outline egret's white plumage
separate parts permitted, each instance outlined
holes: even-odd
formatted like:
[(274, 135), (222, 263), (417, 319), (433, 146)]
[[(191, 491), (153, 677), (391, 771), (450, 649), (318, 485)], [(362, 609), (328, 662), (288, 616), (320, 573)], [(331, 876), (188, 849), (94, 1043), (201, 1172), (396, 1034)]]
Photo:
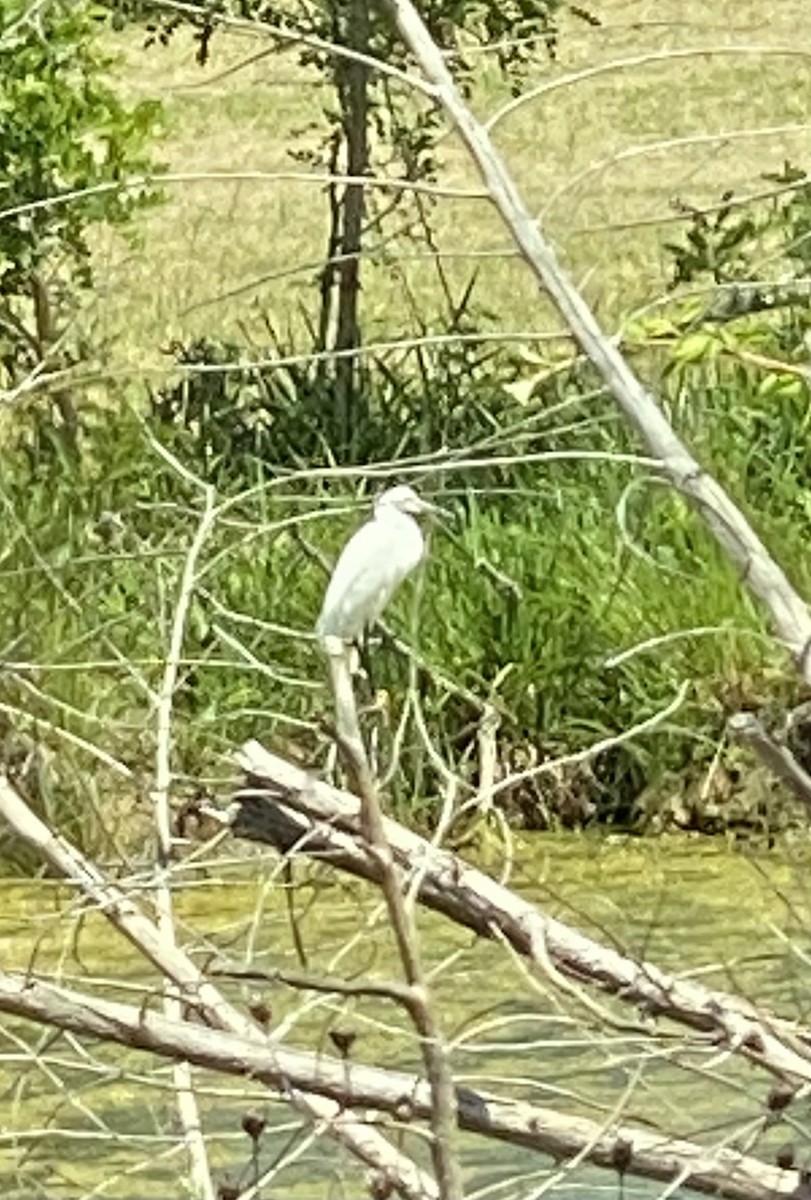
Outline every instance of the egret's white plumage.
[(378, 618), (400, 584), (419, 564), (426, 552), (422, 531), (413, 516), (435, 510), (434, 506), (423, 500), (408, 485), (399, 485), (388, 489), (377, 498), (371, 519), (355, 532), (344, 547), (329, 582), (316, 628), (319, 637), (326, 645), (329, 638), (349, 642), (360, 637), (364, 629)]

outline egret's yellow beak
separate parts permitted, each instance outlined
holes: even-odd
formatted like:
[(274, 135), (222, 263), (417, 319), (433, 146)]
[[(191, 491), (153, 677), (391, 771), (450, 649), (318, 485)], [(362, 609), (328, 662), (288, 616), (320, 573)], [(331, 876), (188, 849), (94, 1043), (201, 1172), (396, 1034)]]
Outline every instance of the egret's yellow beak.
[(450, 511), (429, 501), (420, 498), (420, 504), (419, 513), (428, 513), (450, 519), (453, 515)]

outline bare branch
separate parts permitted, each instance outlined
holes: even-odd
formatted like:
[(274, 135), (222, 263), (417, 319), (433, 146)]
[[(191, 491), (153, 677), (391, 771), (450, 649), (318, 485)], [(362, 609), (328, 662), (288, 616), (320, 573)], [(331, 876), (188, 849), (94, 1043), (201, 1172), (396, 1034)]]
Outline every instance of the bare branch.
[(791, 649), (803, 678), (811, 684), (811, 612), (737, 506), (713, 477), (705, 472), (676, 433), (652, 395), (643, 386), (611, 339), (604, 334), (591, 310), (559, 264), (555, 253), (529, 212), (488, 133), (466, 105), (441, 54), (411, 0), (381, 0), (429, 80), (435, 85), (439, 102), (451, 118), (478, 169), (492, 201), (537, 280), (569, 326), (578, 344), (599, 372), (627, 418), (635, 426), (653, 454), (662, 460), (663, 470), (675, 486), (695, 503), (723, 550), (738, 567), (745, 582), (768, 608), (778, 632)]
[(329, 182), (385, 191), (414, 193), (463, 199), (486, 199), (488, 195), (480, 190), (453, 187), (393, 177), (365, 175), (360, 176), (342, 175), (331, 176), (328, 172), (275, 171), (236, 171), (175, 172), (133, 176), (117, 181), (94, 184), (0, 209), (0, 221), (35, 212), (60, 208), (77, 200), (108, 194), (136, 191), (141, 192), (164, 186), (180, 184), (203, 184), (239, 182), (268, 183), (293, 182), (311, 183), (320, 187)]
[(456, 1200), (463, 1195), (462, 1177), (456, 1150), (457, 1104), (447, 1049), (435, 1012), (422, 962), (417, 932), (412, 910), (405, 902), (400, 867), (395, 861), (388, 839), (377, 788), (372, 775), (359, 724), (352, 680), (349, 648), (344, 646), (340, 653), (328, 649), (329, 670), (335, 705), (339, 739), (354, 778), (359, 799), (361, 827), (376, 867), (410, 995), (408, 1010), (418, 1033), (432, 1098), (430, 1116), (432, 1136), (431, 1153), (441, 1200)]
[[(811, 1030), (764, 1013), (744, 999), (672, 975), (649, 962), (633, 960), (597, 942), (547, 914), (452, 853), (433, 846), (388, 817), (384, 822), (387, 841), (399, 865), (421, 873), (418, 895), (420, 902), (487, 938), (499, 937), (545, 971), (548, 962), (567, 978), (596, 987), (620, 1001), (653, 1016), (662, 1016), (716, 1038), (720, 1045), (741, 1054), (779, 1077), (790, 1076), (811, 1082)], [(380, 866), (363, 845), (358, 798), (328, 785), (252, 742), (243, 747), (238, 759), (248, 774), (248, 789), (238, 795), (231, 817), (234, 835), (270, 843), (285, 852), (295, 847), (361, 877), (380, 882)]]
[(657, 156), (669, 151), (679, 151), (697, 146), (716, 145), (725, 146), (738, 140), (749, 140), (763, 137), (773, 141), (791, 134), (807, 134), (810, 126), (806, 122), (772, 126), (766, 126), (721, 130), (711, 133), (692, 134), (652, 141), (619, 149), (607, 157), (590, 163), (570, 178), (566, 179), (545, 201), (537, 220), (548, 220), (550, 213), (564, 201), (569, 205), (575, 204), (572, 193), (585, 182), (602, 173), (621, 164), (640, 157)]
[(740, 712), (732, 715), (728, 720), (727, 728), (731, 736), (738, 741), (751, 747), (769, 769), (803, 804), (807, 810), (811, 811), (811, 778), (791, 752), (788, 747), (779, 743), (768, 733), (763, 724), (752, 712)]
[[(265, 1031), (231, 1004), (180, 949), (168, 947), (159, 930), (120, 889), (107, 881), (99, 870), (62, 836), (54, 833), (37, 817), (12, 786), (6, 775), (0, 772), (0, 816), (59, 873), (74, 881), (115, 927), (164, 975), (173, 979), (186, 1006), (196, 1010), (211, 1029), (224, 1029), (261, 1047), (270, 1045)], [(363, 1162), (389, 1177), (397, 1193), (406, 1200), (431, 1200), (436, 1194), (433, 1182), (408, 1157), (392, 1147), (381, 1134), (349, 1112), (341, 1116), (333, 1102), (285, 1087), (285, 1098), (310, 1120), (321, 1124), (328, 1135), (346, 1146)]]
[[(204, 488), (204, 507), (183, 568), (172, 624), (170, 639), (156, 710), (156, 755), (154, 788), (152, 798), (157, 841), (156, 879), (154, 889), (158, 931), (170, 953), (177, 950), (171, 889), (168, 874), (172, 857), (173, 839), (171, 823), (170, 792), (172, 780), (172, 722), (174, 697), (178, 680), (188, 613), (195, 589), (198, 561), (216, 518), (214, 487), (209, 485)], [(173, 1075), (180, 1122), (187, 1146), (195, 1195), (207, 1200), (214, 1200), (214, 1190), (195, 1092), (191, 1067), (184, 1061), (175, 1063)], [(182, 1018), (182, 1004), (165, 978), (163, 1006), (167, 1018), (177, 1020)]]
[(494, 797), (522, 782), (557, 772), (563, 768), (594, 760), (608, 750), (633, 740), (645, 733), (650, 732), (661, 726), (683, 706), (690, 685), (685, 681), (680, 687), (676, 695), (670, 703), (650, 717), (617, 734), (608, 736), (578, 751), (545, 761), (537, 765), (505, 776), (477, 796), (475, 804), (485, 806), (491, 804)]
[[(254, 1040), (167, 1018), (146, 1009), (83, 995), (60, 987), (0, 972), (0, 1010), (77, 1033), (183, 1060), (208, 1069), (257, 1080), (285, 1093), (317, 1092), (332, 1107), (334, 1127), (341, 1128), (351, 1121), (345, 1108), (385, 1111), (400, 1119), (430, 1117), (433, 1105), (430, 1087), (413, 1076), (353, 1062), (351, 1074), (342, 1060), (258, 1044)], [(464, 1087), (457, 1089), (460, 1128), (566, 1160), (576, 1156), (615, 1172), (621, 1162), (623, 1171), (667, 1182), (677, 1179), (694, 1190), (736, 1200), (799, 1196), (800, 1172), (776, 1168), (725, 1147), (709, 1148), (644, 1128), (597, 1122), (525, 1103), (511, 1102)]]
[[(433, 95), (433, 87), (422, 77), (408, 73), (375, 57), (301, 31), (272, 25), (267, 22), (232, 16), (226, 13), (217, 13), (217, 23), (226, 28), (294, 45), (306, 46), (329, 56), (342, 58), (350, 62), (359, 63), (382, 74), (395, 78), (429, 96)], [(161, 8), (186, 15), (194, 19), (199, 19), (201, 12), (199, 6), (179, 0), (160, 0)]]
[[(811, 51), (803, 47), (762, 44), (742, 45), (726, 45), (689, 47), (647, 52), (601, 63), (572, 72), (528, 90), (513, 98), (488, 119), (483, 127), (484, 132), (490, 134), (495, 126), (521, 108), (553, 92), (572, 86), (601, 75), (619, 72), (656, 63), (673, 63), (688, 59), (728, 56), (754, 56), (759, 59), (768, 56), (810, 58)], [(410, 40), (403, 32), (404, 40)]]

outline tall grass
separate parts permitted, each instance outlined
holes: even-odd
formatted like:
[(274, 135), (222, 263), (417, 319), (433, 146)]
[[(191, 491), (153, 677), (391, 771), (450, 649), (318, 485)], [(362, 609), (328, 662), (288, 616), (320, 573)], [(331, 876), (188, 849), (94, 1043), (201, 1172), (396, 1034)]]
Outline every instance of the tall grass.
[[(474, 788), (478, 777), (476, 730), (486, 700), (500, 715), (499, 758), (505, 772), (588, 747), (655, 715), (688, 683), (688, 703), (656, 732), (599, 757), (589, 769), (515, 787), (501, 800), (531, 823), (546, 822), (573, 791), (589, 799), (604, 820), (633, 820), (636, 799), (646, 789), (704, 771), (720, 742), (725, 715), (735, 707), (788, 701), (798, 695), (789, 664), (696, 515), (645, 469), (627, 462), (635, 447), (606, 398), (577, 382), (583, 399), (573, 400), (568, 383), (551, 385), (520, 405), (504, 390), (494, 407), (492, 364), (467, 381), (469, 412), (480, 392), (503, 431), (464, 441), (467, 468), (455, 468), (453, 451), (437, 456), (444, 431), (441, 391), (432, 394), (437, 439), (425, 445), (415, 467), (421, 486), (453, 510), (453, 520), (434, 529), (425, 575), (402, 590), (387, 618), (416, 658), (386, 639), (371, 652), (372, 686), (385, 700), (368, 719), (384, 769), (396, 762), (389, 786), (391, 804), (427, 818), (444, 785), (436, 756)], [(242, 739), (254, 735), (317, 767), (329, 744), (318, 723), (330, 714), (323, 662), (311, 632), (329, 566), (377, 483), (359, 484), (374, 459), (368, 444), (355, 447), (366, 465), (337, 478), (326, 457), (297, 465), (245, 454), (212, 465), (205, 423), (167, 423), (165, 402), (151, 419), (131, 406), (100, 410), (89, 423), (82, 457), (53, 455), (47, 469), (21, 445), (9, 458), (0, 493), (9, 535), (0, 571), (5, 598), (0, 614), (4, 694), (20, 758), (37, 743), (48, 747), (35, 779), (42, 803), (56, 789), (74, 827), (102, 842), (150, 779), (153, 750), (150, 692), (159, 679), (180, 572), (198, 520), (199, 494), (155, 446), (165, 444), (193, 471), (206, 464), (223, 508), (203, 556), (175, 708), (175, 749), (181, 796), (230, 778), (229, 753)], [(806, 471), (802, 423), (759, 403), (756, 382), (737, 371), (726, 381), (714, 367), (710, 376), (694, 370), (683, 423), (707, 461), (738, 494), (749, 494), (765, 537), (774, 542), (802, 588), (810, 583), (804, 553), (811, 514), (796, 510)], [(390, 374), (369, 377), (368, 409), (379, 416), (392, 403)], [(402, 408), (396, 436), (418, 445), (425, 432), (420, 414)], [(82, 777), (89, 774), (113, 798), (87, 810)], [(76, 737), (111, 755), (133, 773), (128, 781)], [(287, 418), (300, 417), (295, 395), (289, 396)], [(673, 375), (674, 404), (685, 383)]]

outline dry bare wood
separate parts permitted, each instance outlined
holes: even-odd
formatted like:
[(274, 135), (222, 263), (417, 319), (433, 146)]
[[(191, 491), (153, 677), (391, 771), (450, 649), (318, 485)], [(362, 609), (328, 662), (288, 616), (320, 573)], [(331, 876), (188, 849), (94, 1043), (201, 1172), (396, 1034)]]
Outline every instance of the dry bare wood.
[[(744, 999), (675, 976), (648, 962), (632, 960), (552, 917), (446, 849), (439, 849), (390, 818), (385, 819), (386, 839), (399, 865), (417, 875), (420, 902), (487, 938), (500, 938), (547, 973), (551, 970), (579, 984), (590, 985), (651, 1016), (664, 1017), (716, 1039), (719, 1045), (741, 1054), (777, 1076), (811, 1082), (811, 1031), (793, 1022), (768, 1015)], [(283, 852), (310, 854), (361, 877), (380, 882), (380, 865), (363, 838), (358, 798), (316, 778), (251, 741), (243, 747), (237, 759), (247, 774), (247, 787), (237, 795), (230, 817), (235, 835), (267, 842)]]
[[(109, 1001), (31, 979), (0, 972), (0, 1010), (86, 1037), (96, 1037), (216, 1071), (260, 1081), (284, 1094), (316, 1094), (332, 1107), (335, 1129), (354, 1125), (353, 1112), (364, 1109), (387, 1113), (399, 1120), (429, 1119), (434, 1104), (430, 1086), (410, 1075), (332, 1058), (295, 1051), (163, 1016), (146, 1008)], [(687, 1187), (698, 1192), (738, 1200), (805, 1196), (799, 1171), (777, 1168), (723, 1146), (707, 1148), (645, 1128), (597, 1122), (529, 1104), (512, 1102), (462, 1087), (457, 1089), (459, 1124), (465, 1130), (514, 1145), (537, 1150), (556, 1159), (588, 1161), (601, 1167)]]
[(727, 722), (727, 729), (731, 736), (743, 744), (750, 746), (774, 775), (801, 801), (807, 811), (811, 811), (811, 778), (786, 745), (779, 742), (767, 731), (762, 722), (751, 712), (740, 712), (732, 715)]
[[(113, 884), (65, 838), (49, 829), (24, 801), (4, 773), (0, 772), (0, 817), (57, 872), (77, 884), (90, 902), (165, 976), (173, 981), (187, 1010), (194, 1011), (211, 1029), (223, 1030), (261, 1048), (272, 1045), (264, 1029), (234, 1006), (202, 973), (180, 948), (168, 945), (160, 930), (120, 888)], [(437, 1194), (433, 1180), (375, 1130), (352, 1113), (342, 1112), (333, 1101), (285, 1086), (284, 1097), (299, 1112), (353, 1152), (358, 1159), (390, 1180), (394, 1192), (405, 1200), (434, 1200)]]
[[(211, 485), (202, 487), (204, 502), (197, 529), (186, 556), (173, 615), (168, 649), (155, 709), (156, 731), (156, 751), (154, 785), (151, 795), (157, 848), (153, 887), (157, 929), (169, 952), (178, 949), (171, 884), (169, 875), (173, 842), (170, 799), (172, 785), (173, 711), (175, 693), (177, 688), (188, 614), (196, 586), (198, 561), (215, 524), (215, 490)], [(173, 1072), (179, 1119), (188, 1151), (193, 1194), (201, 1200), (214, 1200), (214, 1187), (191, 1069), (187, 1062), (175, 1062)], [(182, 1006), (168, 977), (164, 981), (164, 1010), (168, 1018), (181, 1019)], [(173, 458), (179, 475), (184, 476), (188, 473)]]
[(492, 202), (528, 266), (572, 332), (575, 340), (600, 374), (626, 417), (633, 424), (673, 485), (694, 503), (723, 550), (740, 571), (742, 579), (768, 609), (778, 634), (790, 650), (805, 681), (811, 684), (811, 612), (737, 505), (715, 479), (707, 473), (678, 436), (655, 399), (637, 377), (614, 342), (602, 330), (593, 312), (559, 263), (555, 251), (524, 202), (486, 127), (475, 118), (455, 83), (444, 58), (411, 0), (381, 0), (381, 7), (390, 14), (436, 96), (470, 153)]

